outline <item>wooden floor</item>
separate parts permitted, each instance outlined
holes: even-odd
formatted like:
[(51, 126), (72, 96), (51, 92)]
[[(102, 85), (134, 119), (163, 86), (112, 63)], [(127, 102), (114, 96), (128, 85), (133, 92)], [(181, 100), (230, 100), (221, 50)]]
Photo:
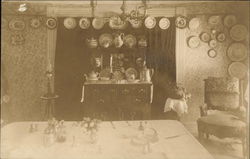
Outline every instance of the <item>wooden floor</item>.
[[(239, 140), (227, 138), (225, 139), (219, 139), (213, 136), (211, 136), (209, 140), (204, 140), (199, 142), (214, 156), (215, 159), (243, 159), (241, 141)], [(181, 121), (190, 132), (199, 140), (198, 137), (197, 126), (196, 122), (189, 122)]]

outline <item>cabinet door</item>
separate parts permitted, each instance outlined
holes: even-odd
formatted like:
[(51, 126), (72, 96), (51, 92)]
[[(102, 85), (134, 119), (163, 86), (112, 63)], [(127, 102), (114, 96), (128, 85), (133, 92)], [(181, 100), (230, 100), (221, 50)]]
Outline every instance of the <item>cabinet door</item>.
[(133, 98), (134, 103), (138, 104), (142, 104), (149, 103), (150, 99), (150, 87), (146, 85), (141, 85), (134, 88), (134, 100)]

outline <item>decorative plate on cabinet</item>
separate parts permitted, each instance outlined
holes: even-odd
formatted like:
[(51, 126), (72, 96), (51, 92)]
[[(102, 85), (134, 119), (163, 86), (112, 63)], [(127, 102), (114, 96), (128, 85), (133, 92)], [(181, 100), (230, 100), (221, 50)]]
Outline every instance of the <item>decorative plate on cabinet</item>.
[(200, 19), (198, 18), (192, 18), (189, 22), (189, 28), (192, 29), (197, 29), (200, 25)]
[(209, 45), (211, 48), (215, 48), (217, 45), (217, 41), (213, 39), (209, 41)]
[(224, 24), (226, 27), (230, 27), (229, 28), (237, 23), (237, 20), (235, 15), (227, 15), (224, 19)]
[(208, 51), (208, 56), (212, 58), (214, 58), (218, 55), (217, 54), (216, 50), (212, 49), (211, 49), (209, 50)]
[(230, 60), (235, 61), (240, 61), (244, 60), (247, 56), (247, 48), (244, 44), (240, 43), (234, 43), (230, 45), (227, 51), (227, 54), (230, 59)]
[(19, 19), (14, 19), (10, 21), (9, 24), (9, 28), (12, 30), (16, 31), (20, 31), (24, 30), (25, 26), (25, 22), (23, 20)]
[(231, 77), (233, 77), (237, 78), (242, 79), (247, 75), (248, 69), (246, 65), (240, 62), (234, 62), (230, 64), (228, 68), (228, 72)]
[(105, 34), (101, 34), (101, 36), (99, 38), (99, 43), (102, 47), (107, 48), (112, 45), (113, 39), (112, 35), (107, 33), (103, 33)]
[(217, 41), (221, 42), (225, 41), (226, 37), (227, 36), (223, 33), (219, 33), (216, 38), (217, 40)]
[(126, 35), (124, 38), (124, 42), (125, 46), (128, 46), (126, 47), (131, 48), (135, 46), (137, 41), (136, 40), (135, 36), (134, 36), (130, 34)]
[(214, 25), (219, 25), (217, 24), (221, 23), (221, 17), (217, 15), (216, 15), (209, 17), (208, 22), (209, 24)]
[(145, 23), (144, 21), (146, 28), (151, 29), (155, 27), (156, 25), (156, 21), (155, 17), (149, 16), (145, 19)]
[(168, 29), (170, 25), (170, 20), (166, 17), (162, 17), (164, 18), (161, 18), (159, 22), (159, 26), (160, 28), (166, 30), (164, 29)]
[(232, 39), (236, 41), (240, 41), (245, 40), (248, 34), (248, 30), (247, 30), (246, 26), (239, 24), (235, 25), (230, 29), (230, 35)]
[(79, 22), (79, 27), (82, 29), (88, 29), (90, 26), (90, 20), (88, 18), (84, 17), (80, 19)]
[(208, 42), (210, 39), (211, 38), (209, 33), (205, 32), (204, 32), (200, 34), (200, 39), (204, 42)]
[(75, 28), (77, 24), (75, 19), (70, 17), (71, 18), (65, 18), (64, 20), (64, 24), (65, 28), (70, 29), (74, 29)]
[(194, 36), (191, 36), (188, 40), (188, 46), (191, 48), (196, 48), (200, 45), (200, 41), (198, 37)]
[(135, 69), (131, 67), (132, 68), (128, 68), (125, 72), (126, 78), (128, 79), (132, 78), (130, 77), (134, 75), (134, 79), (136, 79), (138, 75), (137, 71), (135, 70), (137, 69)]
[(32, 18), (30, 22), (30, 26), (33, 28), (35, 28), (35, 29), (40, 27), (41, 26), (41, 22), (40, 19), (36, 18)]
[(184, 16), (178, 16), (175, 21), (176, 28), (177, 27), (181, 29), (185, 28), (187, 25), (187, 18)]
[(46, 26), (50, 29), (55, 29), (57, 26), (57, 20), (55, 18), (49, 17), (51, 18), (47, 18), (46, 22)]
[(93, 28), (98, 30), (103, 28), (103, 27), (105, 23), (104, 19), (99, 17), (97, 17), (93, 19), (92, 24)]

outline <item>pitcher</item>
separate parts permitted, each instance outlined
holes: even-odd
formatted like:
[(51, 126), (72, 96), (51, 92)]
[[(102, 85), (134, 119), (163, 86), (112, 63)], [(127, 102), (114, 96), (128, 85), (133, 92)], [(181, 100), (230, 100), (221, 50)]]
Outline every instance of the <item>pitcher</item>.
[(123, 44), (124, 43), (123, 40), (124, 33), (117, 33), (116, 35), (115, 33), (114, 44), (116, 48), (120, 48)]

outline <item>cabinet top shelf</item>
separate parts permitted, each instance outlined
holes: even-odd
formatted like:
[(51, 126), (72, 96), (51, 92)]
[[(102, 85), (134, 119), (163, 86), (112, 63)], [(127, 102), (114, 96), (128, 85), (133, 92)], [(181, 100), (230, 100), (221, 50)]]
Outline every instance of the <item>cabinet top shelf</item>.
[(117, 81), (109, 80), (106, 81), (98, 80), (95, 81), (95, 80), (91, 81), (87, 81), (83, 84), (85, 85), (96, 84), (122, 84), (120, 85), (125, 84), (147, 84), (151, 85), (153, 83), (151, 82), (139, 82), (141, 81), (137, 82), (138, 81), (134, 82), (130, 82), (126, 80)]

